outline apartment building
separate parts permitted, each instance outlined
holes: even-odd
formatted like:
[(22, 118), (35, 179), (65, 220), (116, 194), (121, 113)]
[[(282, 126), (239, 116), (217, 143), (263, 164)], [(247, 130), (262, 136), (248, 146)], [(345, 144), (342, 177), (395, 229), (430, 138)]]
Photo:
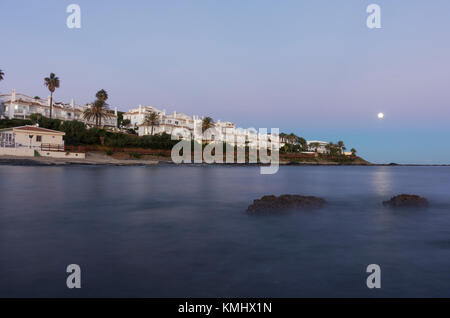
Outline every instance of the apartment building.
[[(44, 99), (37, 97), (31, 97), (21, 93), (17, 93), (13, 88), (11, 94), (4, 94), (0, 95), (0, 117), (13, 119), (11, 118), (27, 119), (32, 114), (37, 113), (50, 118), (50, 97)], [(74, 99), (72, 99), (70, 104), (53, 101), (52, 118), (66, 121), (77, 120), (91, 126), (95, 125), (94, 121), (88, 121), (84, 119), (82, 115), (84, 111), (90, 105), (81, 106), (75, 104)], [(114, 111), (110, 111), (110, 117), (106, 118), (102, 123), (107, 128), (117, 128), (117, 106)]]

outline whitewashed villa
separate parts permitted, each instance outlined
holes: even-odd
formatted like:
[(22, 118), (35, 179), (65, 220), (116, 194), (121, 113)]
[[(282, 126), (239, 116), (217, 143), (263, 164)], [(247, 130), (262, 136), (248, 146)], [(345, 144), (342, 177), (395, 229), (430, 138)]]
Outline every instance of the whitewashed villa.
[[(36, 113), (49, 118), (50, 110), (50, 97), (44, 99), (36, 97), (31, 97), (17, 92), (13, 88), (11, 94), (0, 94), (0, 117), (12, 119), (12, 118), (27, 119), (32, 114)], [(85, 123), (90, 126), (94, 126), (95, 122), (85, 120), (82, 115), (85, 109), (91, 106), (87, 105), (83, 106), (75, 104), (74, 99), (72, 99), (70, 103), (56, 102), (53, 103), (52, 118), (66, 121), (73, 120), (77, 120)], [(103, 119), (102, 124), (108, 128), (117, 128), (117, 106), (115, 110), (110, 112), (110, 117)]]
[[(152, 106), (145, 106), (139, 105), (139, 108), (131, 109), (123, 115), (124, 119), (129, 119), (132, 127), (137, 130), (139, 136), (164, 133), (172, 134), (176, 131), (184, 130), (185, 132), (189, 133), (189, 137), (198, 140), (202, 138), (201, 134), (194, 134), (195, 130), (201, 132), (202, 121), (204, 117), (195, 116), (190, 116), (183, 113), (178, 113), (175, 111), (172, 113), (167, 113), (165, 109), (162, 110)], [(241, 141), (250, 145), (258, 145), (258, 140), (271, 138), (266, 134), (259, 134), (256, 129), (247, 129), (237, 128), (233, 122), (219, 120), (214, 123), (214, 127), (204, 134), (203, 139), (211, 141), (216, 141), (229, 142), (233, 140), (237, 142)], [(144, 123), (146, 116), (153, 112), (158, 115), (158, 124), (152, 127)], [(270, 130), (266, 131), (270, 134)]]

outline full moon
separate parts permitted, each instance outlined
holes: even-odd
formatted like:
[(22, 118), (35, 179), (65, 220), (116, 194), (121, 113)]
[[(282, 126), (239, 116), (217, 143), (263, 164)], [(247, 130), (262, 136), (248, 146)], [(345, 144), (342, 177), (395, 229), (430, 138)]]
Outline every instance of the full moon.
[(377, 113), (379, 114), (377, 115), (379, 119), (383, 119), (384, 118), (384, 114), (380, 112), (381, 113)]

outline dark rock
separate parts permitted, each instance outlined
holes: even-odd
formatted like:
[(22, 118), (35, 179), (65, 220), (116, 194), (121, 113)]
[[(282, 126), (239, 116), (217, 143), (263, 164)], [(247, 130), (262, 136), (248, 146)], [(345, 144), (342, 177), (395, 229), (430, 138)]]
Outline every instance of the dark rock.
[(288, 210), (301, 209), (309, 209), (322, 207), (326, 202), (324, 199), (312, 196), (290, 195), (282, 195), (278, 197), (271, 195), (267, 195), (269, 196), (264, 196), (260, 199), (256, 199), (247, 209), (248, 212), (283, 212)]
[(383, 202), (383, 205), (393, 207), (425, 207), (429, 204), (427, 199), (416, 195), (405, 194), (401, 194), (393, 197), (389, 200)]

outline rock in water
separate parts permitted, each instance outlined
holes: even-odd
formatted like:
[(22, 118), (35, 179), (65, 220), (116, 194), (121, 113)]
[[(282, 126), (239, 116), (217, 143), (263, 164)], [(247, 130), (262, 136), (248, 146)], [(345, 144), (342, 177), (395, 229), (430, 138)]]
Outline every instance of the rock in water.
[(283, 212), (288, 210), (301, 209), (309, 209), (322, 207), (326, 202), (324, 199), (312, 196), (290, 195), (282, 195), (278, 197), (271, 195), (267, 195), (269, 196), (264, 196), (260, 199), (256, 199), (247, 209), (248, 212)]
[(403, 194), (392, 197), (390, 200), (383, 202), (383, 205), (393, 207), (425, 207), (429, 204), (427, 199), (417, 195)]

